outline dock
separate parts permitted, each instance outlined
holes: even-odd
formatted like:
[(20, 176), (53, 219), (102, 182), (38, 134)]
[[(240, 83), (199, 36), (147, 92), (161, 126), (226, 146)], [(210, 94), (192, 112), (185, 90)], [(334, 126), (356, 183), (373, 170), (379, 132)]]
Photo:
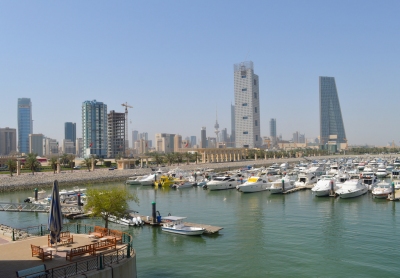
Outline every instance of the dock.
[[(30, 212), (49, 213), (50, 207), (49, 205), (40, 204), (26, 203), (12, 203), (0, 202), (0, 211), (17, 212)], [(79, 206), (71, 205), (61, 205), (61, 210), (63, 214), (76, 213), (83, 213), (83, 208)]]
[(296, 187), (292, 189), (287, 190), (281, 193), (285, 194), (288, 194), (302, 190), (304, 190), (308, 188), (305, 186), (299, 186), (301, 187)]

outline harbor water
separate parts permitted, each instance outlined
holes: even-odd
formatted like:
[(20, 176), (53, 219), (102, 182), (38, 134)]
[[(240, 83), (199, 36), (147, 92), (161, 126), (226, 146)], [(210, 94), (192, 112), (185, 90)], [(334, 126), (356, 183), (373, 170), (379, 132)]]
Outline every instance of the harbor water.
[[(161, 216), (174, 215), (188, 217), (187, 222), (206, 224), (223, 227), (219, 234), (190, 237), (162, 232), (160, 227), (129, 227), (110, 224), (110, 227), (128, 231), (134, 236), (133, 245), (137, 254), (137, 263), (138, 277), (328, 277), (394, 277), (399, 275), (398, 249), (399, 231), (397, 225), (396, 207), (399, 203), (372, 198), (370, 193), (354, 199), (348, 199), (315, 197), (309, 189), (285, 195), (271, 195), (268, 191), (244, 194), (234, 190), (209, 191), (194, 187), (180, 190), (166, 189), (156, 190), (152, 187), (124, 185), (139, 196), (140, 204), (131, 203), (129, 208), (139, 211), (140, 215), (151, 216), (151, 204), (154, 200)], [(19, 228), (47, 223), (47, 213), (24, 213), (0, 212), (0, 223)], [(21, 202), (34, 192), (21, 191), (0, 194), (0, 202)], [(89, 218), (75, 221), (104, 225), (100, 219)], [(123, 183), (112, 183), (99, 186), (123, 185)]]

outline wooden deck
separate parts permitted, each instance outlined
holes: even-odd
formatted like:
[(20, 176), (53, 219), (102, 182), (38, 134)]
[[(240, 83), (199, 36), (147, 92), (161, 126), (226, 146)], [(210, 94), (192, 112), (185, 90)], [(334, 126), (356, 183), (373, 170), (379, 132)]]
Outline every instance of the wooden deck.
[(302, 186), (300, 187), (295, 187), (295, 188), (284, 191), (283, 194), (287, 194), (295, 192), (302, 190), (308, 189), (307, 188), (306, 186)]

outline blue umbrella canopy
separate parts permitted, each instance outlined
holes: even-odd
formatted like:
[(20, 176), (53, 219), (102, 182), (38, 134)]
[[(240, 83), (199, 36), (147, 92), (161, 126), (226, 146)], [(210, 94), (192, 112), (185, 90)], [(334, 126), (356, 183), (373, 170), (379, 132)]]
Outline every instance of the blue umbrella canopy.
[(60, 201), (58, 185), (58, 181), (56, 179), (53, 184), (53, 188), (51, 196), (51, 202), (48, 220), (48, 229), (50, 232), (51, 242), (52, 244), (56, 243), (60, 241), (60, 233), (62, 229), (62, 220), (61, 205)]

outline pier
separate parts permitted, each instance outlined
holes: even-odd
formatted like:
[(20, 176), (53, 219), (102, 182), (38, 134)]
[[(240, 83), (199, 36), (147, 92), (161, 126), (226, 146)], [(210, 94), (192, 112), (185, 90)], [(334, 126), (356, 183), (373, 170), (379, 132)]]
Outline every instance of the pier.
[[(17, 212), (33, 212), (48, 213), (50, 208), (50, 207), (51, 206), (42, 204), (24, 203), (10, 203), (0, 202), (0, 211)], [(62, 205), (61, 208), (61, 212), (64, 214), (74, 214), (83, 213), (83, 211), (82, 207), (70, 205)]]
[(288, 194), (302, 190), (304, 190), (308, 188), (305, 186), (298, 186), (300, 187), (296, 187), (292, 189), (287, 190), (281, 193), (285, 194)]

